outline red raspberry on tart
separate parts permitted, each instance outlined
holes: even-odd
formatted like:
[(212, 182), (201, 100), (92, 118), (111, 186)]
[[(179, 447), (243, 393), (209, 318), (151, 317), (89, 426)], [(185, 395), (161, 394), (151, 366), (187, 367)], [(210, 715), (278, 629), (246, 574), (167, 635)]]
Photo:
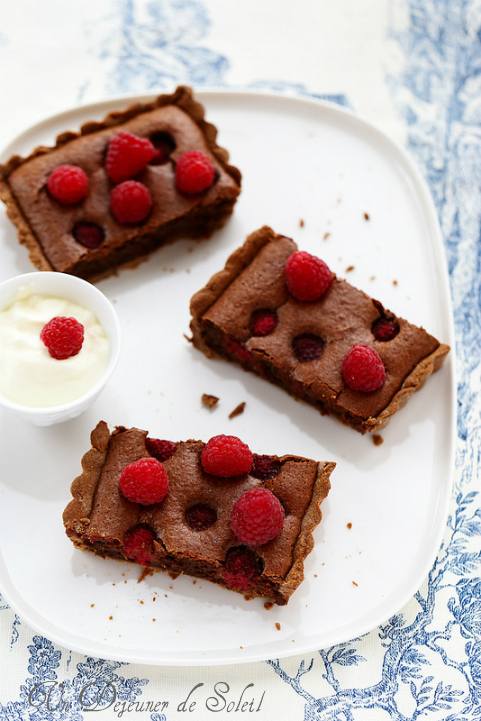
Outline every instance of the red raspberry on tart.
[(342, 365), (342, 374), (347, 385), (354, 390), (366, 392), (370, 392), (382, 386), (386, 377), (386, 373), (384, 365), (379, 355), (375, 349), (369, 346), (358, 344), (351, 348), (349, 352), (344, 357)]
[(327, 290), (332, 280), (332, 273), (326, 263), (319, 258), (305, 251), (295, 251), (288, 259), (286, 263), (285, 271), (287, 286), (291, 295), (298, 300), (305, 301), (314, 301), (319, 299)]
[(233, 507), (231, 515), (231, 528), (239, 540), (243, 543), (250, 546), (260, 546), (275, 538), (281, 531), (283, 527), (285, 516), (284, 510), (279, 500), (269, 489), (260, 487), (251, 489), (242, 494)]
[(215, 177), (215, 168), (210, 159), (203, 151), (191, 150), (183, 153), (178, 159), (176, 165), (176, 176), (175, 176), (177, 188), (182, 192), (190, 194), (196, 194), (201, 193), (206, 190), (213, 184)]
[(228, 435), (221, 434), (210, 439), (204, 448), (201, 454), (201, 461), (204, 471), (212, 475), (222, 477), (232, 477), (247, 473), (251, 470), (253, 462), (253, 456), (248, 446), (237, 437)]
[(119, 480), (119, 488), (122, 494), (130, 501), (144, 505), (149, 505), (162, 501), (168, 490), (168, 479), (166, 470), (162, 463), (152, 457), (143, 458), (128, 465), (122, 470)]
[(54, 170), (49, 177), (47, 184), (48, 191), (51, 196), (58, 201), (64, 204), (74, 204), (80, 202), (87, 194), (89, 187), (89, 181), (88, 177), (83, 169), (74, 165), (61, 165)]
[(110, 207), (113, 214), (117, 221), (121, 223), (126, 223), (135, 224), (144, 220), (150, 212), (152, 205), (152, 198), (150, 192), (146, 186), (138, 181), (132, 180), (127, 180), (113, 188), (110, 195)]
[(147, 138), (141, 138), (127, 131), (121, 131), (112, 138), (109, 144), (106, 159), (106, 166), (107, 172), (111, 180), (115, 183), (119, 183), (132, 178), (138, 173), (145, 168), (148, 163), (156, 156), (156, 151), (151, 141)]

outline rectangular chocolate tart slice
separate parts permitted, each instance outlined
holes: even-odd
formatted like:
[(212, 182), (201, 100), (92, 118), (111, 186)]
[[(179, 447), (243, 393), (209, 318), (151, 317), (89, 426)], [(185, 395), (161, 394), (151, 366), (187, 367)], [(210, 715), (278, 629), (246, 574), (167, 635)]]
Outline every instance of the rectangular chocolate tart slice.
[[(201, 455), (206, 443), (192, 440), (175, 443), (151, 438), (145, 430), (117, 427), (111, 434), (105, 422), (101, 421), (91, 434), (92, 447), (82, 458), (83, 473), (71, 484), (72, 499), (64, 511), (63, 519), (67, 534), (77, 548), (90, 551), (100, 556), (135, 562), (176, 575), (183, 573), (212, 582), (242, 594), (247, 598), (265, 597), (280, 605), (285, 605), (304, 577), (304, 560), (314, 546), (312, 532), (321, 520), (320, 505), (330, 491), (330, 477), (336, 463), (316, 461), (292, 455), (270, 456), (252, 454), (252, 466), (250, 471), (229, 478), (219, 477), (205, 470)], [(268, 489), (280, 503), (283, 509), (281, 529), (276, 536), (261, 545), (249, 545), (240, 541), (231, 528), (231, 514), (234, 504), (251, 489)], [(168, 479), (168, 489), (162, 501), (147, 505), (128, 499), (119, 488), (120, 475), (127, 466), (147, 458), (163, 463)]]
[[(224, 269), (212, 277), (205, 287), (194, 295), (191, 302), (193, 345), (210, 357), (220, 357), (240, 364), (244, 370), (251, 371), (280, 386), (292, 395), (312, 404), (323, 414), (332, 414), (345, 424), (362, 433), (383, 429), (392, 417), (441, 365), (449, 349), (425, 331), (388, 311), (380, 303), (333, 274), (328, 288), (317, 301), (298, 301), (288, 291), (285, 272), (286, 261), (298, 249), (293, 240), (277, 234), (267, 226), (249, 235), (243, 246), (230, 256)], [(343, 360), (352, 346), (369, 346), (377, 352), (385, 368), (385, 379), (380, 387), (366, 392), (348, 387), (342, 372)]]
[[(190, 88), (180, 87), (172, 94), (161, 95), (151, 102), (132, 105), (124, 110), (110, 113), (102, 122), (87, 122), (76, 132), (65, 132), (58, 136), (54, 147), (37, 147), (26, 159), (15, 155), (0, 167), (0, 198), (6, 203), (8, 216), (17, 227), (19, 242), (27, 246), (31, 262), (39, 269), (70, 273), (90, 280), (112, 273), (119, 267), (146, 256), (159, 246), (177, 237), (207, 237), (222, 224), (232, 211), (240, 190), (241, 175), (238, 169), (228, 164), (228, 152), (216, 144), (217, 128), (204, 120), (204, 108), (195, 99)], [(137, 222), (119, 222), (110, 210), (110, 196), (112, 189), (119, 186), (111, 180), (104, 165), (110, 140), (120, 132), (127, 132), (142, 139), (149, 139), (155, 148), (155, 156), (132, 178), (147, 187), (152, 199), (151, 210), (144, 220)], [(180, 192), (175, 181), (176, 164), (182, 153), (194, 150), (206, 154), (214, 167), (214, 183), (203, 192), (193, 193)], [(66, 204), (52, 197), (47, 186), (51, 173), (62, 165), (78, 166), (87, 174), (89, 191), (81, 201)]]

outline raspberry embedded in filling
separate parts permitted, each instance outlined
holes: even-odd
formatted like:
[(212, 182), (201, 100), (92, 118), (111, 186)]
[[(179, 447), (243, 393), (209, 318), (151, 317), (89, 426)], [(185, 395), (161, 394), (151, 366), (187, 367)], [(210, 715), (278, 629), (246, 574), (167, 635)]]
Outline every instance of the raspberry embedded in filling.
[(245, 592), (256, 583), (262, 572), (262, 562), (255, 552), (243, 546), (230, 549), (227, 554), (226, 558), (225, 567), (222, 577), (228, 588), (233, 588)]
[(398, 334), (400, 329), (398, 322), (394, 318), (380, 317), (372, 325), (371, 330), (376, 340), (384, 342), (391, 340)]
[(163, 462), (172, 456), (175, 452), (177, 445), (175, 442), (146, 437), (145, 442), (146, 448), (150, 455), (157, 459), (158, 461)]
[(78, 221), (73, 228), (72, 234), (77, 242), (87, 248), (92, 249), (96, 249), (104, 242), (105, 236), (105, 232), (103, 228), (95, 222), (83, 221)]
[(136, 527), (127, 532), (124, 541), (123, 551), (126, 557), (135, 562), (148, 567), (152, 561), (154, 552), (154, 545), (155, 533), (149, 526), (145, 525)]
[(149, 164), (152, 165), (159, 165), (167, 163), (172, 153), (176, 148), (176, 143), (172, 135), (166, 132), (160, 132), (154, 134), (150, 139), (154, 147), (155, 153)]
[(217, 520), (217, 511), (206, 504), (200, 503), (189, 508), (185, 513), (185, 520), (187, 524), (192, 530), (199, 531), (205, 530), (213, 525)]
[(261, 455), (253, 454), (253, 466), (249, 474), (263, 481), (270, 480), (279, 474), (281, 467), (280, 461), (273, 456), (267, 455)]
[(275, 329), (277, 325), (277, 314), (275, 310), (267, 309), (258, 309), (252, 313), (249, 326), (250, 331), (252, 336), (263, 337), (272, 333)]
[(325, 341), (320, 337), (314, 334), (305, 333), (295, 337), (292, 342), (292, 347), (297, 360), (301, 362), (310, 362), (318, 359), (323, 353), (325, 346)]
[(253, 363), (253, 357), (251, 353), (244, 345), (233, 339), (229, 338), (226, 343), (226, 348), (227, 352), (237, 358), (240, 363)]

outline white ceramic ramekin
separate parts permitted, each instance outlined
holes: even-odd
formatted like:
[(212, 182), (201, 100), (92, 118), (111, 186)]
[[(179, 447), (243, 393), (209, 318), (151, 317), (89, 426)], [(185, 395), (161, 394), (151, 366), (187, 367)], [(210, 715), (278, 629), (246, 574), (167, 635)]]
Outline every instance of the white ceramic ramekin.
[(110, 356), (104, 373), (95, 385), (78, 398), (62, 405), (46, 407), (28, 407), (11, 401), (0, 394), (0, 407), (12, 412), (37, 426), (46, 426), (70, 420), (85, 411), (100, 394), (115, 369), (120, 355), (121, 343), (121, 329), (117, 315), (110, 301), (97, 287), (86, 281), (68, 274), (44, 271), (24, 274), (10, 279), (0, 284), (0, 312), (8, 307), (14, 299), (20, 288), (28, 287), (32, 293), (65, 298), (90, 310), (95, 315), (105, 331), (110, 344)]

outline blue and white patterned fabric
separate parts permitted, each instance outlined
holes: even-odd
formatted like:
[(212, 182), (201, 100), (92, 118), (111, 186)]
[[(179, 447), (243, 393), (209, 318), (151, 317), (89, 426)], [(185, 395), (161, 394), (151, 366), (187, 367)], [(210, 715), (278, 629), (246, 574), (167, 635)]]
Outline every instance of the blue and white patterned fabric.
[[(374, 721), (420, 719), (469, 721), (481, 718), (481, 509), (478, 480), (481, 456), (480, 410), (481, 362), (481, 2), (474, 0), (342, 0), (335, 3), (246, 0), (236, 3), (214, 0), (19, 0), (14, 3), (3, 0), (0, 30), (0, 142), (2, 146), (34, 122), (69, 107), (118, 95), (169, 90), (179, 83), (201, 87), (237, 87), (272, 90), (334, 101), (354, 109), (406, 146), (428, 180), (439, 214), (449, 266), (456, 333), (458, 400), (458, 440), (453, 499), (442, 548), (422, 588), (401, 612), (365, 636), (299, 657), (226, 667), (175, 668), (143, 666), (93, 659), (58, 646), (30, 630), (0, 595), (0, 720), (85, 720), (94, 709), (105, 719), (126, 717), (165, 721), (184, 717), (198, 719), (235, 716), (274, 719)], [(241, 712), (240, 698), (250, 702)]]

